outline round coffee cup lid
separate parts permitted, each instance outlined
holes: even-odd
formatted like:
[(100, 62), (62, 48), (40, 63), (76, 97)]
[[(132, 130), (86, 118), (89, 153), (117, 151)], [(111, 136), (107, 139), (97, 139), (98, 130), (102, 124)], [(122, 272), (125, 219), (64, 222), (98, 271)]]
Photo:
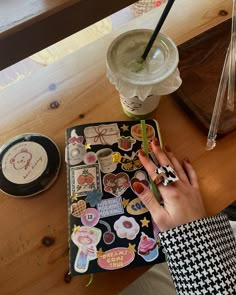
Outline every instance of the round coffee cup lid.
[(0, 190), (9, 195), (17, 197), (28, 197), (39, 193), (50, 187), (56, 179), (60, 168), (61, 161), (60, 152), (56, 144), (49, 138), (40, 134), (27, 133), (14, 137), (6, 143), (0, 148)]

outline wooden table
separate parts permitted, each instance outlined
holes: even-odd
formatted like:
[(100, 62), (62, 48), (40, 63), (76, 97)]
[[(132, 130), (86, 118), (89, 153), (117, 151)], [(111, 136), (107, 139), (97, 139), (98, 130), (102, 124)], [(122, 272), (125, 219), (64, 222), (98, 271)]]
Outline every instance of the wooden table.
[[(64, 275), (68, 270), (68, 238), (67, 215), (66, 172), (64, 161), (65, 138), (64, 134), (66, 127), (89, 122), (120, 120), (129, 120), (122, 112), (118, 94), (105, 75), (105, 60), (106, 50), (112, 39), (122, 32), (132, 28), (153, 28), (156, 21), (161, 13), (161, 9), (157, 9), (123, 27), (119, 31), (115, 32), (67, 57), (62, 60), (15, 84), (0, 93), (0, 145), (15, 135), (27, 132), (35, 132), (44, 134), (50, 137), (59, 145), (63, 159), (62, 169), (56, 183), (47, 191), (33, 198), (21, 199), (14, 199), (0, 192), (0, 289), (1, 295), (74, 294), (116, 294), (144, 272), (148, 268), (138, 268), (107, 273), (95, 274), (92, 286), (84, 287), (90, 279), (88, 275), (72, 278), (71, 283), (65, 283)], [(205, 151), (206, 136), (196, 124), (175, 102), (171, 96), (162, 97), (161, 102), (154, 116), (159, 122), (161, 127), (163, 142), (170, 145), (179, 159), (188, 156), (196, 169), (199, 176), (205, 203), (210, 215), (218, 212), (235, 200), (235, 191), (236, 159), (235, 155), (236, 137), (236, 131), (217, 141), (217, 146), (212, 152)], [(231, 12), (231, 0), (177, 0), (163, 29), (178, 45), (203, 31), (225, 20)], [(47, 236), (56, 240), (50, 247), (43, 246), (42, 239)], [(52, 108), (52, 102), (58, 102), (59, 108)]]

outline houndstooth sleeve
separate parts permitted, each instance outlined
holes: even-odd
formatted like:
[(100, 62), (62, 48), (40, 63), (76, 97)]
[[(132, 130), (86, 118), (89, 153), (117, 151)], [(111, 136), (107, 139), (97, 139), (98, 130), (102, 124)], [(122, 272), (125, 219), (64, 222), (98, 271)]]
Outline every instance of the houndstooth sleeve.
[(186, 224), (180, 226), (165, 232), (160, 233), (161, 244), (165, 249), (168, 259), (168, 263), (171, 274), (178, 294), (185, 295), (199, 295), (203, 294), (220, 295), (236, 294), (236, 242), (231, 228), (228, 219), (225, 215), (221, 214), (216, 216), (202, 219)]

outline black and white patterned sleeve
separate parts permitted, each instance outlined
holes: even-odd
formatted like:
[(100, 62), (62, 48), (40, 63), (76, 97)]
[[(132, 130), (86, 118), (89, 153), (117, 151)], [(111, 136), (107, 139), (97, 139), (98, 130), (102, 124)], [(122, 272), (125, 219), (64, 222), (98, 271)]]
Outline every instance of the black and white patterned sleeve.
[(178, 294), (189, 295), (194, 294), (198, 295), (202, 294), (221, 295), (236, 294), (236, 241), (229, 223), (228, 219), (225, 215), (221, 214), (216, 216), (202, 219), (186, 224), (180, 226), (165, 232), (160, 233), (161, 244), (165, 249), (168, 259), (168, 263), (171, 274)]

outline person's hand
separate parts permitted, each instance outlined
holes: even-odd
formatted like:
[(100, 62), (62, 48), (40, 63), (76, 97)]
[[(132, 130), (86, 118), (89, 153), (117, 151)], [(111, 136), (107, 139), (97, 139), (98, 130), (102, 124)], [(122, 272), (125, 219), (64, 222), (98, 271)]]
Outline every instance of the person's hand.
[[(203, 204), (202, 197), (199, 188), (197, 176), (188, 158), (185, 158), (183, 162), (183, 166), (181, 165), (172, 152), (169, 147), (165, 147), (165, 151), (162, 150), (157, 139), (154, 139), (151, 144), (152, 150), (156, 157), (160, 166), (170, 165), (175, 171), (179, 179), (175, 182), (165, 186), (161, 183), (158, 184), (158, 189), (163, 199), (163, 206), (160, 205), (153, 194), (151, 190), (142, 183), (136, 182), (133, 185), (134, 189), (143, 203), (150, 212), (154, 221), (160, 230), (161, 231), (165, 231), (175, 227), (207, 216), (205, 208)], [(157, 175), (155, 171), (157, 167), (149, 157), (141, 150), (139, 152), (139, 158), (150, 177), (153, 181)]]

